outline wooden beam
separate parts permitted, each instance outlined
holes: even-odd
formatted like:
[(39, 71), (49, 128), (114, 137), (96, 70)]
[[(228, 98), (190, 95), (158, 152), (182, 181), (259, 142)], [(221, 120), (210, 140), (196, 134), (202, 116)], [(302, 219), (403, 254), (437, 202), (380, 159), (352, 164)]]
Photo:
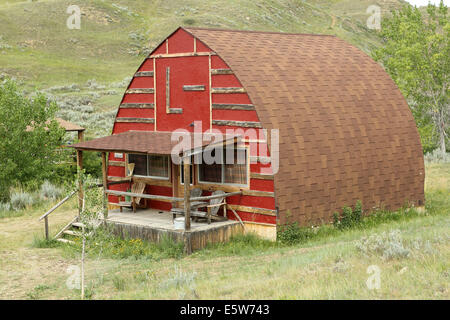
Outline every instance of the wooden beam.
[(148, 57), (150, 58), (170, 58), (185, 57), (200, 56), (217, 55), (216, 53), (208, 52), (192, 52), (188, 53), (177, 53), (167, 54), (169, 53), (163, 54), (155, 54)]
[(276, 228), (276, 224), (265, 223), (259, 222), (247, 221), (243, 222), (246, 224), (250, 224), (259, 225), (272, 227)]
[(272, 216), (276, 216), (276, 210), (267, 209), (263, 208), (251, 207), (247, 206), (237, 205), (230, 204), (229, 207), (234, 209), (235, 210), (245, 212), (254, 213), (259, 214)]
[(140, 71), (135, 73), (135, 77), (153, 77), (154, 73), (153, 71)]
[(170, 67), (166, 67), (166, 112), (169, 113), (170, 105)]
[(116, 122), (125, 123), (154, 123), (154, 118), (132, 118), (124, 117), (122, 118), (116, 118)]
[(156, 70), (156, 59), (152, 59), (152, 60), (154, 75), (153, 79), (154, 83), (154, 95), (153, 99), (154, 103), (154, 120), (155, 118), (154, 127), (154, 131), (157, 131), (157, 91)]
[(247, 128), (262, 128), (262, 126), (260, 122), (241, 121), (227, 120), (213, 120), (212, 123), (213, 125), (224, 126), (233, 126)]
[(128, 108), (145, 109), (154, 109), (154, 103), (124, 103), (120, 105), (120, 108)]
[(251, 190), (243, 190), (242, 194), (248, 196), (266, 197), (275, 197), (274, 192), (259, 191)]
[(215, 87), (217, 88), (212, 88), (211, 91), (213, 93), (244, 93), (246, 92), (244, 88), (240, 87)]
[(190, 221), (190, 183), (189, 185), (190, 177), (190, 168), (191, 170), (190, 161), (190, 157), (185, 157), (184, 159), (183, 157), (184, 175), (184, 199), (185, 221), (185, 231), (190, 231), (191, 226)]
[(230, 209), (235, 216), (237, 218), (238, 218), (239, 221), (244, 229), (245, 231), (245, 226), (242, 220), (235, 210), (228, 205), (230, 204), (226, 204), (226, 207)]
[(211, 69), (211, 74), (214, 75), (226, 75), (233, 74), (233, 71), (230, 69)]
[(129, 89), (125, 92), (128, 94), (150, 94), (154, 93), (154, 88), (136, 88), (134, 89)]
[(253, 163), (258, 163), (258, 162), (266, 164), (271, 163), (271, 157), (261, 156), (250, 156), (250, 162)]
[(257, 173), (250, 173), (250, 178), (254, 179), (267, 180), (274, 180), (274, 176), (272, 175), (263, 174)]
[(224, 197), (228, 197), (236, 195), (240, 195), (244, 192), (240, 191), (235, 191), (237, 192), (234, 192), (222, 194), (208, 196), (204, 196), (196, 197), (189, 199), (192, 201), (203, 201), (207, 200), (216, 199)]
[(102, 152), (102, 172), (103, 192), (103, 210), (104, 218), (107, 219), (108, 215), (108, 211), (107, 202), (108, 204), (107, 197), (108, 197), (106, 191), (108, 190), (107, 183), (107, 163), (106, 152)]
[(110, 195), (122, 196), (126, 196), (142, 198), (146, 199), (163, 201), (170, 202), (180, 202), (184, 201), (184, 198), (180, 198), (165, 196), (155, 195), (145, 194), (141, 194), (128, 192), (113, 190), (107, 190), (106, 193)]
[(80, 130), (79, 132), (78, 130), (78, 142), (83, 142), (84, 140), (84, 130)]
[(81, 215), (81, 211), (83, 206), (83, 199), (84, 195), (83, 184), (83, 151), (81, 150), (77, 150), (77, 162), (78, 182), (78, 207), (79, 215)]
[(108, 166), (112, 166), (125, 167), (125, 162), (123, 161), (108, 161)]
[(45, 216), (45, 234), (46, 240), (49, 240), (49, 235), (48, 220), (48, 216)]
[(45, 218), (54, 211), (62, 205), (74, 195), (77, 191), (78, 190), (76, 190), (72, 192), (55, 205), (43, 215), (38, 219), (41, 220), (44, 218)]
[(183, 109), (181, 108), (169, 108), (167, 113), (172, 114), (181, 114), (183, 113)]
[(205, 85), (183, 85), (183, 90), (186, 91), (204, 91), (205, 89)]
[(254, 111), (255, 109), (254, 105), (248, 104), (219, 104), (215, 103), (217, 104), (212, 104), (212, 109), (219, 110), (237, 110), (250, 111)]

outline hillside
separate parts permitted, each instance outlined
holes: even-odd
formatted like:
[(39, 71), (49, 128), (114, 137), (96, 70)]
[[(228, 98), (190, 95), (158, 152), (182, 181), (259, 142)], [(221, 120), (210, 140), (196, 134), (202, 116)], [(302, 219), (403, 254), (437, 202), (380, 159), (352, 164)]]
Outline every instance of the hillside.
[[(0, 0), (0, 79), (7, 75), (22, 81), (29, 92), (36, 89), (45, 91), (59, 103), (61, 108), (60, 116), (88, 127), (88, 135), (109, 134), (115, 112), (128, 80), (148, 52), (179, 25), (287, 32), (334, 34), (369, 52), (380, 44), (377, 34), (366, 27), (367, 8), (374, 3), (370, 0), (353, 1), (349, 0), (254, 0), (250, 1), (234, 0), (225, 1), (213, 0), (206, 1), (194, 0), (147, 1), (143, 0), (92, 1), (44, 0), (32, 1)], [(71, 30), (67, 28), (66, 21), (70, 14), (66, 13), (67, 7), (74, 4), (81, 7), (81, 30)], [(380, 0), (375, 3), (386, 13), (405, 4), (403, 0)]]

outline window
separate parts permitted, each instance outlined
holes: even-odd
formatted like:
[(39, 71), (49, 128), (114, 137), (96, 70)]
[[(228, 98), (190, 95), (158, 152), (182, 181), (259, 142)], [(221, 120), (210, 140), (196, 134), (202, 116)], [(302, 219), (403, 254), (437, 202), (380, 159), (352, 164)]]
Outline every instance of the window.
[(135, 163), (134, 174), (135, 175), (139, 176), (152, 177), (150, 178), (169, 180), (169, 156), (153, 155), (148, 155), (128, 154), (128, 163)]
[(242, 148), (234, 148), (234, 155), (230, 162), (232, 163), (226, 163), (226, 150), (223, 154), (223, 164), (198, 164), (198, 174), (199, 182), (208, 183), (233, 184), (238, 185), (248, 185), (248, 171), (247, 150)]

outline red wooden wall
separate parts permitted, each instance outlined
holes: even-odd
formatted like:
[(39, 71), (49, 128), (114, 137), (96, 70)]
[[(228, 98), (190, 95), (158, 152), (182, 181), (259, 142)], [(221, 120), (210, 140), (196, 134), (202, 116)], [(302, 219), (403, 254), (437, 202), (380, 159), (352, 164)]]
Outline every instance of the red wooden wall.
[[(223, 105), (253, 105), (246, 92), (223, 92), (235, 87), (234, 91), (243, 91), (241, 83), (223, 60), (204, 44), (182, 29), (178, 29), (161, 44), (141, 65), (130, 84), (124, 96), (118, 111), (113, 129), (114, 134), (131, 130), (155, 131), (170, 131), (181, 128), (192, 131), (191, 122), (202, 121), (203, 131), (217, 129), (224, 133), (229, 129), (248, 130), (242, 126), (242, 122), (254, 123), (254, 130), (261, 126), (256, 110), (231, 110)], [(240, 207), (236, 210), (243, 220), (266, 224), (276, 224), (274, 188), (273, 176), (261, 176), (261, 167), (270, 168), (270, 164), (263, 164), (258, 161), (258, 156), (268, 156), (266, 143), (260, 149), (251, 144), (250, 153), (252, 161), (250, 166), (251, 176), (249, 190), (242, 195), (228, 198), (226, 202)], [(109, 155), (108, 177), (125, 177), (124, 159), (114, 158), (114, 154)], [(168, 113), (166, 102), (166, 67), (170, 67), (170, 109), (182, 109), (182, 113)], [(154, 194), (172, 196), (173, 192), (172, 187), (151, 185), (145, 191)], [(149, 206), (163, 210), (170, 210), (170, 203), (152, 201)], [(182, 87), (186, 85), (204, 85), (204, 91), (185, 91)], [(111, 189), (126, 190), (127, 185), (112, 185)], [(268, 209), (254, 214), (248, 208)], [(117, 197), (110, 196), (110, 202), (117, 202)], [(265, 140), (264, 135), (259, 132), (259, 140)], [(230, 212), (227, 217), (234, 219), (234, 215)], [(227, 120), (226, 123), (219, 120)]]

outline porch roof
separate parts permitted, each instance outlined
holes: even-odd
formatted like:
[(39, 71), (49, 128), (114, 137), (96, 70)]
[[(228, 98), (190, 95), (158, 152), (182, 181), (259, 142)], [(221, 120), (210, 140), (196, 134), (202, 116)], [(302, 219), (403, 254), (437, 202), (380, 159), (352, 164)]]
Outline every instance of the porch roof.
[[(178, 134), (178, 138), (174, 135), (174, 141), (172, 141), (173, 132), (150, 131), (128, 131), (122, 133), (96, 139), (67, 146), (80, 150), (111, 152), (137, 153), (148, 154), (157, 154), (170, 155), (175, 146), (181, 141), (180, 134)], [(183, 152), (190, 151), (205, 147), (210, 144), (212, 145), (223, 144), (230, 142), (239, 140), (239, 135), (226, 135), (218, 136), (212, 133), (189, 133), (190, 145), (178, 148), (179, 154)]]

